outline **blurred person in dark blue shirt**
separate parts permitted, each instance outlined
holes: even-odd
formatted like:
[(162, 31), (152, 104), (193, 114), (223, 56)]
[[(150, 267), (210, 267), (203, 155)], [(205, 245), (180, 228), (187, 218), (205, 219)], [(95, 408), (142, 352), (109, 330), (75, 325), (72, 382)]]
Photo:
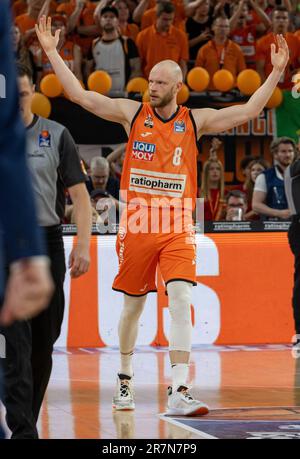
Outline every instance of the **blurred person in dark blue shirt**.
[[(5, 326), (10, 324), (14, 321), (27, 319), (36, 314), (46, 306), (52, 292), (52, 282), (48, 266), (49, 262), (45, 254), (43, 241), (37, 224), (32, 190), (26, 163), (25, 148), (25, 135), (24, 128), (19, 116), (18, 94), (14, 64), (14, 56), (11, 43), (11, 29), (10, 4), (9, 0), (1, 0), (0, 23), (0, 305), (2, 304), (0, 315), (0, 325)], [(6, 267), (8, 267), (8, 278), (5, 287)], [(0, 437), (4, 436), (0, 425)], [(0, 397), (2, 387), (0, 374)]]

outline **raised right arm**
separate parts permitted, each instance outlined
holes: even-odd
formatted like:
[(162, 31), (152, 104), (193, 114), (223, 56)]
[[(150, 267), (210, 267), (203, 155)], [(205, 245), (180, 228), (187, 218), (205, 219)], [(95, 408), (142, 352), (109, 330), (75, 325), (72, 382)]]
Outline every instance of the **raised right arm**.
[(56, 74), (68, 95), (72, 101), (78, 104), (87, 110), (104, 119), (122, 124), (128, 133), (128, 131), (132, 120), (140, 105), (138, 102), (127, 99), (112, 99), (92, 91), (85, 91), (75, 76), (63, 61), (56, 48), (59, 40), (59, 35), (60, 31), (57, 30), (54, 37), (51, 32), (51, 18), (43, 16), (35, 27), (38, 38)]

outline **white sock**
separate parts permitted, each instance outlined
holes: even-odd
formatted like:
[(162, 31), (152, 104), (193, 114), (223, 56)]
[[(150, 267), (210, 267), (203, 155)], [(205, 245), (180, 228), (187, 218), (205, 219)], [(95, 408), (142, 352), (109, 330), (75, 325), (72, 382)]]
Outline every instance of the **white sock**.
[(180, 363), (172, 365), (172, 391), (174, 392), (181, 386), (186, 386), (187, 388), (187, 383), (189, 368), (189, 364)]
[(133, 352), (129, 353), (131, 354), (123, 354), (121, 353), (120, 357), (121, 363), (121, 367), (119, 373), (119, 374), (123, 374), (132, 377), (133, 375), (133, 368), (132, 364)]

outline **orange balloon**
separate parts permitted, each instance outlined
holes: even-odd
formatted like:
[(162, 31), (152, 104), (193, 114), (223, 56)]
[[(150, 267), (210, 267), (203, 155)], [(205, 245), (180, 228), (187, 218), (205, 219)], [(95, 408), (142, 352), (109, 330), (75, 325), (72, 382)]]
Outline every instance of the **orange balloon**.
[(149, 91), (148, 89), (144, 92), (143, 96), (142, 100), (144, 101), (142, 102), (149, 102), (150, 100)]
[(201, 92), (205, 91), (209, 84), (210, 78), (209, 74), (205, 68), (201, 67), (196, 67), (192, 69), (188, 72), (187, 78), (187, 82), (190, 88), (195, 91), (200, 92)]
[(188, 86), (185, 84), (183, 84), (181, 89), (180, 90), (177, 95), (177, 104), (180, 105), (184, 104), (189, 98), (190, 94)]
[(231, 72), (225, 69), (221, 69), (216, 72), (213, 76), (213, 83), (215, 87), (218, 91), (225, 92), (226, 92), (232, 89), (235, 83), (234, 78)]
[(281, 104), (283, 100), (283, 95), (281, 89), (278, 87), (276, 87), (271, 97), (266, 105), (267, 108), (271, 109), (276, 108), (281, 105)]
[(46, 75), (42, 79), (40, 85), (41, 92), (46, 96), (52, 98), (53, 98), (57, 97), (61, 95), (63, 91), (63, 87), (58, 78), (54, 73)]
[(252, 95), (261, 85), (261, 78), (259, 74), (255, 70), (251, 69), (246, 69), (239, 73), (238, 77), (237, 78), (237, 86), (238, 88), (243, 94), (248, 95)]
[(92, 91), (99, 92), (97, 93), (103, 94), (107, 94), (110, 90), (112, 86), (112, 80), (110, 76), (107, 72), (100, 70), (96, 70), (89, 76), (87, 84), (88, 84), (88, 88)]
[(127, 92), (134, 92), (144, 94), (145, 92), (148, 88), (148, 81), (144, 78), (140, 77), (136, 77), (136, 78), (131, 79), (128, 83), (126, 88)]
[(51, 103), (47, 97), (43, 94), (36, 92), (33, 97), (31, 109), (33, 113), (44, 118), (48, 118), (50, 116), (51, 110)]

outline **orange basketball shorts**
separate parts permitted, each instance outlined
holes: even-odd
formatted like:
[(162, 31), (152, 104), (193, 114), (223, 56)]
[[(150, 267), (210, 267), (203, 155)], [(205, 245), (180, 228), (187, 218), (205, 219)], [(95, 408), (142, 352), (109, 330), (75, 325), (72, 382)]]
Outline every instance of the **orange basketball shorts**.
[(119, 260), (119, 270), (112, 287), (114, 290), (122, 292), (132, 296), (142, 296), (148, 293), (157, 291), (156, 282), (156, 272), (158, 263), (166, 286), (168, 282), (176, 280), (184, 280), (196, 285), (196, 255), (195, 236), (193, 231), (177, 233), (139, 233), (135, 234), (125, 231), (125, 228), (121, 226), (117, 237), (116, 248)]

